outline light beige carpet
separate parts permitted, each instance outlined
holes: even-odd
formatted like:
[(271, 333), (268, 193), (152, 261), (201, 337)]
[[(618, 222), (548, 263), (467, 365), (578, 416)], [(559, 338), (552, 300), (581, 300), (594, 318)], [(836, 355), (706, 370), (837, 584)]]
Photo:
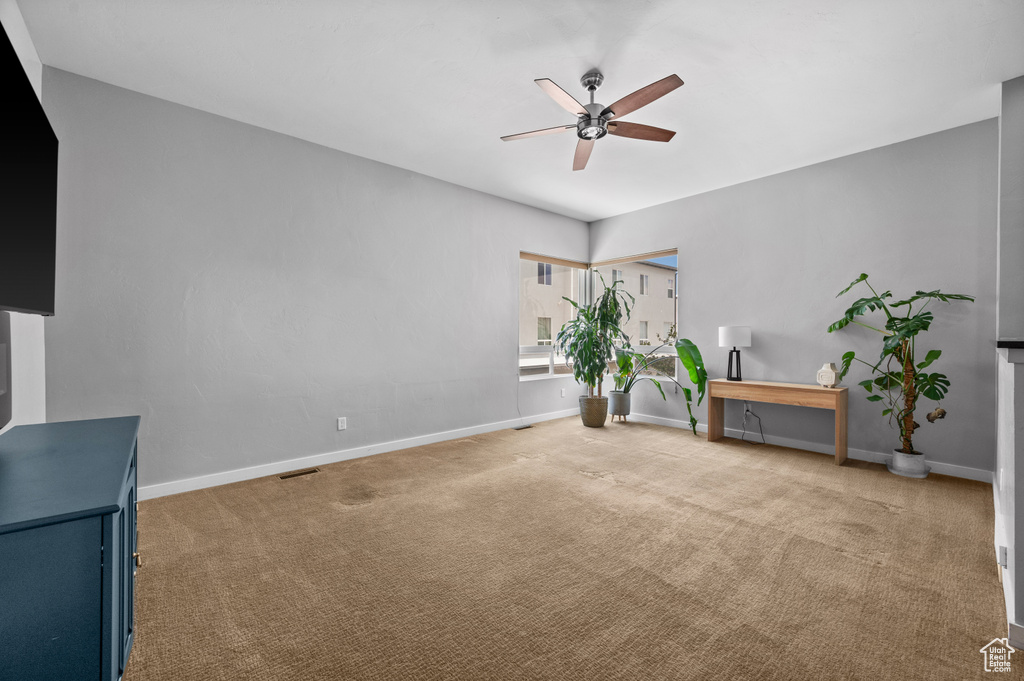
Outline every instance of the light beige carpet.
[(980, 647), (1006, 633), (1002, 594), (994, 564), (992, 487), (937, 475), (920, 481), (892, 476), (880, 465), (852, 462), (836, 468), (830, 456), (727, 440), (713, 443), (685, 431), (629, 422), (588, 430), (575, 417), (326, 466), (318, 474), (286, 480), (272, 477), (142, 502), (139, 517), (143, 565), (138, 574), (136, 642), (125, 678), (129, 681), (241, 679), (637, 679), (984, 679)]

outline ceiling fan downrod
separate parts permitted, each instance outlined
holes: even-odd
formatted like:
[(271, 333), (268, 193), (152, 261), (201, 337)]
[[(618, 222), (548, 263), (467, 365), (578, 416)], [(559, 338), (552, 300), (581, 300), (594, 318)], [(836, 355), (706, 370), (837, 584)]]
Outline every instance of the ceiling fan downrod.
[(583, 108), (588, 112), (586, 116), (581, 115), (577, 125), (577, 134), (580, 139), (587, 140), (594, 140), (599, 139), (607, 134), (607, 123), (611, 116), (601, 116), (604, 106), (594, 102), (596, 90), (603, 84), (604, 76), (598, 71), (594, 70), (585, 74), (580, 81), (583, 86), (590, 94), (590, 103)]

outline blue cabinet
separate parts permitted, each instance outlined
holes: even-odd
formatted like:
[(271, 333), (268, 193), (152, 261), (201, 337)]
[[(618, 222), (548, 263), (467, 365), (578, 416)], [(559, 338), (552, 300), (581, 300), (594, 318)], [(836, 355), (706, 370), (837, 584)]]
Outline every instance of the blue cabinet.
[(0, 681), (63, 680), (114, 681), (122, 676), (133, 642), (136, 557), (137, 443), (140, 417), (128, 417), (18, 426), (0, 436)]

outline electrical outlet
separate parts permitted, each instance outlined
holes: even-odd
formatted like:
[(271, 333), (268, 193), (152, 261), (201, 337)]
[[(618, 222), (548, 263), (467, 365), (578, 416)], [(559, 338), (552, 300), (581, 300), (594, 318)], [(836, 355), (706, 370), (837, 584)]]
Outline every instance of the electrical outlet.
[(562, 387), (560, 393), (563, 398), (566, 396), (566, 389)]
[(347, 429), (347, 417), (337, 417), (337, 430), (341, 431)]

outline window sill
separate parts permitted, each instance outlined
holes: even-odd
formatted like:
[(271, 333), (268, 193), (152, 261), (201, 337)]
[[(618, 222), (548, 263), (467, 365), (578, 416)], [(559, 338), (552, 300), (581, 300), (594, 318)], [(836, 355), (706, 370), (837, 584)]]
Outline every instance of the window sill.
[(542, 375), (524, 376), (519, 376), (519, 382), (528, 382), (549, 380), (558, 379), (568, 379), (576, 382), (572, 374), (540, 374)]

